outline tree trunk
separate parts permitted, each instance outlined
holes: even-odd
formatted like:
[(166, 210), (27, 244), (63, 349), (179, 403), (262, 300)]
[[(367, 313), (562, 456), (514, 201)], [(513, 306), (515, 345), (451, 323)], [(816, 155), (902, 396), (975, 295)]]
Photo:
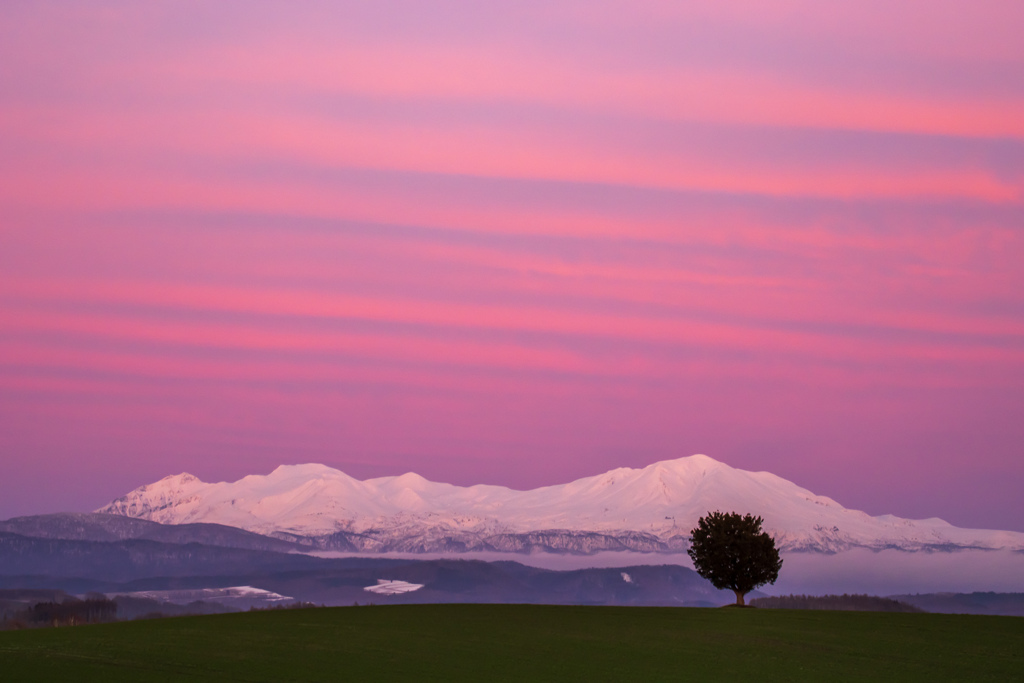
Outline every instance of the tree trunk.
[(736, 590), (734, 590), (736, 597), (736, 605), (741, 606), (745, 606), (744, 595), (745, 597), (745, 592), (741, 592)]

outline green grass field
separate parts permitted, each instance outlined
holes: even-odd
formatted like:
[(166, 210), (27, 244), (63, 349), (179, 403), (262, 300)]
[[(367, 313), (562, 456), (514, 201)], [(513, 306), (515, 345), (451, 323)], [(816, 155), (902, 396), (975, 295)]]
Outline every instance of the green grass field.
[(170, 680), (249, 681), (426, 680), (519, 681), (529, 680), (646, 681), (655, 680), (862, 681), (1024, 681), (1024, 618), (957, 615), (674, 608), (471, 605), (412, 605), (329, 608), (190, 617), (41, 630), (0, 632), (0, 678), (4, 681), (155, 681)]

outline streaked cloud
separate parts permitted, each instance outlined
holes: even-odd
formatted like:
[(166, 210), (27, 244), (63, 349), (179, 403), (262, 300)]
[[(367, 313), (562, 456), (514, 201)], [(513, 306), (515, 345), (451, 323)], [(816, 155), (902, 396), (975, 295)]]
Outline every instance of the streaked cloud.
[[(1021, 512), (1020, 405), (1024, 404), (1024, 54), (1019, 40), (1024, 14), (1018, 3), (943, 2), (889, 4), (528, 2), (500, 7), (465, 2), (243, 3), (8, 3), (0, 9), (0, 443), (21, 483), (60, 473), (45, 501), (25, 485), (0, 486), (0, 515), (96, 504), (144, 481), (189, 468), (207, 480), (269, 469), (282, 462), (323, 461), (362, 476), (416, 470), (433, 479), (531, 486), (702, 450), (739, 467), (774, 471), (853, 507), (992, 527)], [(953, 500), (965, 481), (977, 493)]]

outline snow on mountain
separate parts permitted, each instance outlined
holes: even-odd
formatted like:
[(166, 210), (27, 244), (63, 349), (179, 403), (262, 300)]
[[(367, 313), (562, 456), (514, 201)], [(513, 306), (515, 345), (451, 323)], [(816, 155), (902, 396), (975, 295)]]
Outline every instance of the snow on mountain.
[(1024, 550), (1024, 533), (962, 529), (938, 519), (910, 520), (887, 515), (873, 517), (813, 493), (771, 473), (738, 470), (700, 454), (635, 469), (621, 468), (564, 484), (523, 491), (485, 485), (462, 487), (429, 481), (414, 473), (359, 481), (333, 468), (315, 464), (282, 466), (267, 475), (251, 475), (234, 482), (206, 483), (189, 474), (174, 475), (131, 492), (97, 511), (172, 524), (207, 522), (228, 525), (267, 535), (303, 540), (317, 547), (374, 551), (501, 550), (522, 552), (535, 549), (585, 553), (604, 550), (678, 551), (686, 546), (688, 534), (700, 516), (714, 510), (758, 513), (782, 549), (833, 552), (855, 547), (915, 550), (951, 550), (961, 548), (1005, 548)]

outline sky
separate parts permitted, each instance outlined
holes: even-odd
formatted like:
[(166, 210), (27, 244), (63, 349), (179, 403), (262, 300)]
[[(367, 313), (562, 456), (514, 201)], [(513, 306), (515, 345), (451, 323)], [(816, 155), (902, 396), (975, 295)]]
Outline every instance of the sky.
[(741, 469), (772, 472), (852, 508), (916, 518), (939, 517), (959, 526), (1024, 530), (1024, 49), (1024, 5), (1017, 0), (611, 2), (606, 0), (266, 2), (7, 0), (0, 5), (0, 517), (96, 508), (138, 486), (186, 470), (207, 481), (233, 480), (287, 463), (321, 462), (360, 478), (415, 472), (435, 481), (529, 488), (701, 452)]

